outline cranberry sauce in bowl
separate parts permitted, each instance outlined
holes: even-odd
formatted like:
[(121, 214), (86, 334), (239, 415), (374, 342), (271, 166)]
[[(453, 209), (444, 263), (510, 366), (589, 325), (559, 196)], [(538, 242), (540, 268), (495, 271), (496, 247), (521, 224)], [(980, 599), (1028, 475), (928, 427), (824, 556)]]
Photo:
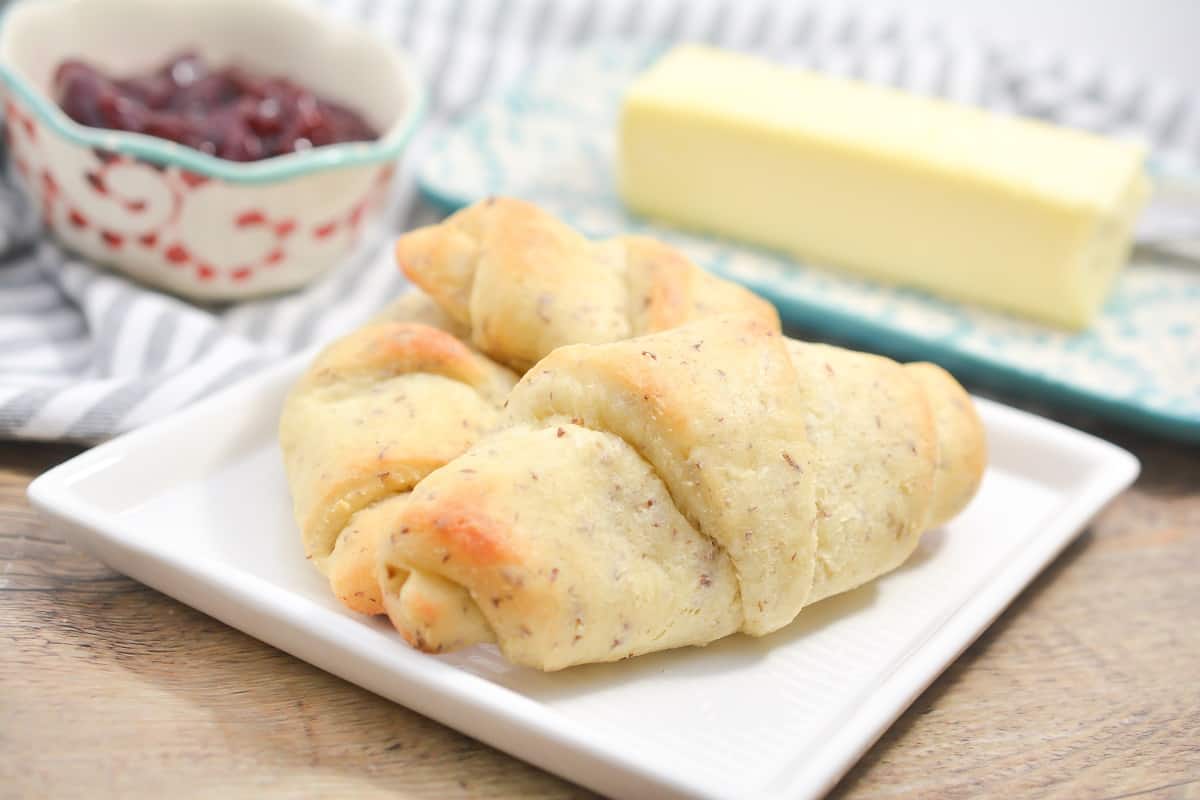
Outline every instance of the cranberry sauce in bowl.
[(357, 112), (315, 94), (287, 78), (253, 75), (235, 66), (213, 69), (198, 55), (185, 52), (150, 74), (117, 80), (79, 60), (61, 62), (54, 76), (55, 97), (65, 113), (75, 121), (86, 126), (146, 134), (175, 142), (230, 161), (254, 161), (336, 143), (375, 140), (379, 136)]
[(424, 112), (424, 92), (410, 55), (369, 29), (305, 0), (14, 0), (6, 5), (0, 32), (0, 99), (5, 107), (6, 147), (17, 183), (54, 237), (71, 250), (147, 284), (199, 301), (226, 302), (296, 289), (338, 265), (366, 238), (381, 236), (401, 157)]

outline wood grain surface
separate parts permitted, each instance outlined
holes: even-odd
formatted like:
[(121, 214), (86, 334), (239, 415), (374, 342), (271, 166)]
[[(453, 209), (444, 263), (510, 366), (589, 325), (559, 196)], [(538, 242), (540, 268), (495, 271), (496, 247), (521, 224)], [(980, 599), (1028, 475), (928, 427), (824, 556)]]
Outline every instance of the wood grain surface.
[[(28, 507), (23, 491), (31, 477), (77, 452), (69, 447), (4, 443), (0, 453), (0, 798), (286, 797), (535, 798), (591, 797), (590, 793), (318, 670), (117, 574), (69, 545)], [(1132, 450), (1143, 461), (1143, 474), (904, 715), (835, 789), (838, 798), (899, 797), (1200, 798), (1200, 450), (1092, 425), (1093, 431)]]

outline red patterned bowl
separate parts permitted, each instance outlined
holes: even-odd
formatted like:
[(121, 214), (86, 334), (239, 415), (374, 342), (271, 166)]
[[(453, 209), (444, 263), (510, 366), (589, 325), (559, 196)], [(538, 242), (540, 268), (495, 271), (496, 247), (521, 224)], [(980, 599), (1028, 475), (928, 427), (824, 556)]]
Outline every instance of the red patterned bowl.
[[(194, 299), (231, 300), (299, 287), (337, 263), (381, 210), (395, 173), (395, 164), (422, 112), (422, 93), (409, 60), (383, 40), (295, 0), (25, 0), (7, 10), (0, 33), (0, 76), (12, 171), (41, 211), (45, 224), (66, 246), (142, 281)], [(226, 161), (156, 137), (84, 127), (70, 120), (49, 96), (55, 68), (73, 56), (115, 75), (147, 73), (185, 49), (198, 52), (214, 65), (235, 61), (255, 73), (286, 76), (360, 112), (381, 135), (377, 141), (337, 144), (249, 163)]]

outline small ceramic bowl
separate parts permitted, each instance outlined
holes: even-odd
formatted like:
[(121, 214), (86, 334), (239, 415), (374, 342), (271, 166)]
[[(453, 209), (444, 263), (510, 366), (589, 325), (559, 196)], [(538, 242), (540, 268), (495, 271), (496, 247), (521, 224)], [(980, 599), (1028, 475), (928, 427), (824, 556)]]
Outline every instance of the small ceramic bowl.
[[(41, 212), (45, 224), (64, 244), (100, 263), (111, 265), (142, 281), (196, 300), (232, 300), (298, 287), (337, 263), (353, 245), (361, 230), (383, 209), (398, 157), (422, 113), (422, 93), (410, 62), (385, 41), (295, 0), (23, 0), (6, 11), (0, 31), (0, 86), (3, 90), (11, 169)], [(156, 137), (84, 127), (69, 119), (50, 95), (54, 71), (67, 58), (77, 58), (117, 76), (149, 73), (187, 49), (197, 52), (214, 65), (235, 63), (263, 76), (282, 75), (359, 112), (382, 135), (377, 141), (339, 144), (248, 163), (231, 162)]]

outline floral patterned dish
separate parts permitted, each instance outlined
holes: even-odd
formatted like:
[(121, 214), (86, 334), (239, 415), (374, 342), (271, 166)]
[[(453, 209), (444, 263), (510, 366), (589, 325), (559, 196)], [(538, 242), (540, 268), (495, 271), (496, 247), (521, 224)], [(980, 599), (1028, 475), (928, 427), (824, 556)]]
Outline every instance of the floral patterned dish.
[(627, 213), (616, 195), (613, 174), (614, 125), (623, 87), (655, 54), (653, 47), (604, 45), (575, 55), (567, 64), (545, 61), (535, 65), (513, 91), (488, 103), (434, 143), (417, 176), (423, 192), (440, 204), (452, 209), (492, 194), (516, 195), (537, 203), (594, 236), (641, 230), (673, 242), (706, 268), (747, 285), (775, 303), (786, 322), (817, 334), (904, 358), (934, 360), (980, 386), (1016, 392), (1181, 439), (1200, 441), (1200, 272), (1195, 266), (1139, 255), (1123, 274), (1100, 319), (1087, 333), (1071, 333), (796, 262), (788, 257), (662, 227)]

